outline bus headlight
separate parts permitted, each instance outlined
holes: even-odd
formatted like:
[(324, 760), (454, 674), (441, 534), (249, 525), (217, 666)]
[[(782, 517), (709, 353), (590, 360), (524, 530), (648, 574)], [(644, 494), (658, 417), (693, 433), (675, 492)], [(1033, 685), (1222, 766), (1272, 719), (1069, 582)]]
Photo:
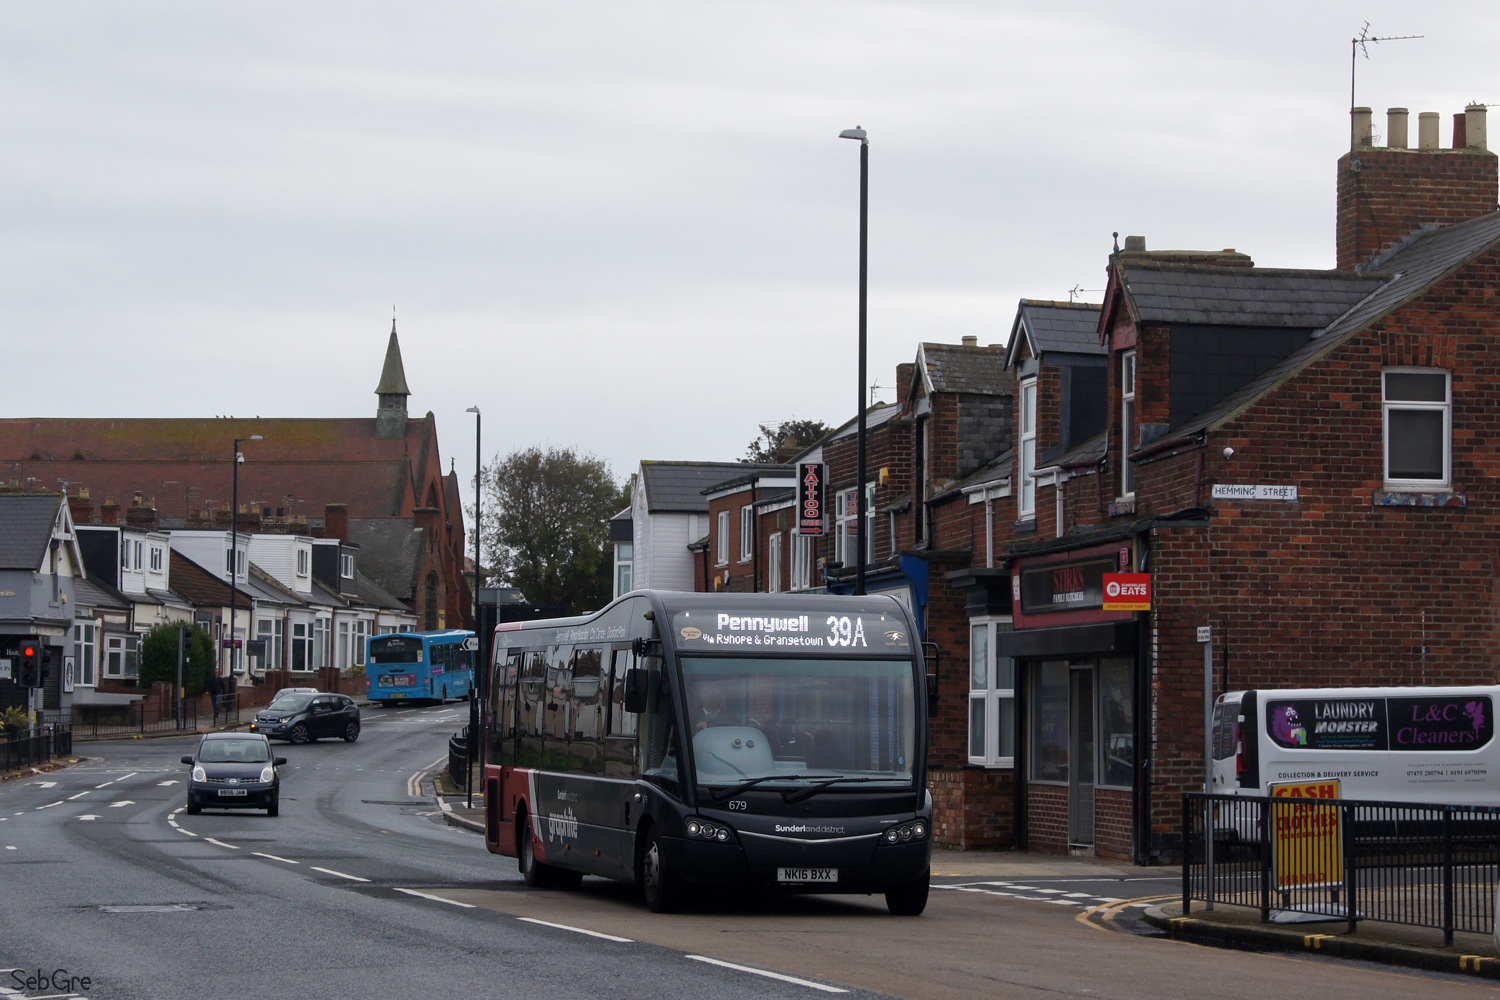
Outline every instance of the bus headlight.
[(924, 820), (918, 820), (887, 829), (883, 836), (885, 843), (892, 844), (923, 840), (927, 835), (928, 829)]
[(691, 838), (727, 843), (731, 840), (732, 834), (728, 828), (702, 819), (693, 818), (686, 821), (685, 826), (686, 833)]

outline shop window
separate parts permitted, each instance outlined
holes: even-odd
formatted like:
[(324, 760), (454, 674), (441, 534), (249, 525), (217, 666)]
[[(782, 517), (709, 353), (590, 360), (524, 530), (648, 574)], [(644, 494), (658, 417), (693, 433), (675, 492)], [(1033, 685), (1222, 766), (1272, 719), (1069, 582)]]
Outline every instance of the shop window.
[(1098, 744), (1100, 757), (1098, 771), (1099, 785), (1129, 788), (1133, 786), (1135, 759), (1135, 728), (1132, 674), (1132, 661), (1128, 658), (1106, 658), (1099, 661), (1097, 670), (1098, 686)]
[(1451, 394), (1449, 373), (1440, 371), (1389, 369), (1383, 372), (1383, 405), (1385, 452), (1385, 479), (1388, 486), (1404, 488), (1444, 488), (1450, 483)]
[(1028, 750), (1030, 779), (1034, 781), (1066, 782), (1069, 776), (1070, 706), (1070, 680), (1068, 663), (1064, 661), (1039, 662), (1034, 668), (1031, 689)]
[(1005, 620), (971, 621), (969, 716), (969, 763), (990, 766), (1013, 767), (1015, 748), (1015, 663), (1013, 658), (997, 655), (997, 634), (1011, 631), (1011, 621)]

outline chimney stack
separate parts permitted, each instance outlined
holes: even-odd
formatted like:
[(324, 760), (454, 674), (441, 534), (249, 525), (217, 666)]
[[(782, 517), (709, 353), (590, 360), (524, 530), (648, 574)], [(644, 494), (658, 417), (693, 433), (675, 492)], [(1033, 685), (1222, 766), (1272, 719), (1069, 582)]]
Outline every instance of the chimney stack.
[(79, 490), (77, 494), (68, 497), (68, 503), (71, 517), (75, 524), (87, 524), (92, 522), (94, 509), (88, 490), (84, 488)]
[(125, 522), (131, 526), (154, 530), (158, 527), (159, 520), (154, 498), (146, 498), (138, 490), (134, 496), (132, 505), (125, 512)]
[(100, 509), (101, 523), (109, 525), (114, 525), (119, 523), (119, 507), (112, 497), (106, 497), (106, 498)]
[(964, 335), (961, 339), (963, 347), (978, 347), (978, 340), (977, 335)]
[(343, 541), (349, 541), (349, 514), (347, 505), (340, 503), (326, 504), (325, 513), (324, 537), (337, 539)]
[(1496, 155), (1486, 150), (1485, 109), (1474, 104), (1455, 118), (1453, 149), (1439, 149), (1438, 113), (1424, 111), (1418, 115), (1418, 149), (1407, 147), (1407, 109), (1389, 108), (1387, 146), (1372, 146), (1369, 108), (1352, 109), (1352, 148), (1338, 162), (1337, 223), (1337, 267), (1344, 270), (1360, 268), (1426, 227), (1452, 225), (1494, 212), (1500, 196), (1500, 175)]
[(910, 384), (915, 371), (915, 364), (911, 362), (898, 364), (896, 370), (897, 392), (897, 404), (905, 404), (909, 398)]
[(1127, 236), (1125, 240), (1124, 251), (1129, 252), (1133, 251), (1144, 252), (1147, 250), (1145, 237), (1136, 235), (1138, 236)]

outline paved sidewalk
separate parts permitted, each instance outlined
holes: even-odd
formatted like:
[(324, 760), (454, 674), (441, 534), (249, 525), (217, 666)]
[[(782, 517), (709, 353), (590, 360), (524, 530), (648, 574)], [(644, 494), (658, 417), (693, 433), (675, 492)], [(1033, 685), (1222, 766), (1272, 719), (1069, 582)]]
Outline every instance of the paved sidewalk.
[(1357, 932), (1349, 934), (1344, 920), (1291, 924), (1262, 924), (1258, 909), (1218, 903), (1210, 912), (1202, 901), (1194, 901), (1190, 913), (1184, 917), (1182, 903), (1177, 901), (1146, 909), (1142, 919), (1176, 937), (1198, 943), (1245, 949), (1306, 952), (1449, 973), (1460, 973), (1500, 980), (1500, 957), (1493, 936), (1455, 932), (1453, 947), (1443, 947), (1441, 930), (1373, 921), (1360, 921)]

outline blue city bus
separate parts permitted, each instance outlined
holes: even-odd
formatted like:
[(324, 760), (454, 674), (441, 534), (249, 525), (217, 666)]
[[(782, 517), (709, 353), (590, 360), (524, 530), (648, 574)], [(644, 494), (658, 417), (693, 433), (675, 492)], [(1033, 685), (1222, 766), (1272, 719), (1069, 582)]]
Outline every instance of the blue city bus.
[(444, 701), (451, 698), (467, 699), (472, 693), (477, 642), (474, 631), (452, 630), (395, 633), (373, 636), (367, 640), (367, 689), (370, 700), (382, 705), (425, 699)]

